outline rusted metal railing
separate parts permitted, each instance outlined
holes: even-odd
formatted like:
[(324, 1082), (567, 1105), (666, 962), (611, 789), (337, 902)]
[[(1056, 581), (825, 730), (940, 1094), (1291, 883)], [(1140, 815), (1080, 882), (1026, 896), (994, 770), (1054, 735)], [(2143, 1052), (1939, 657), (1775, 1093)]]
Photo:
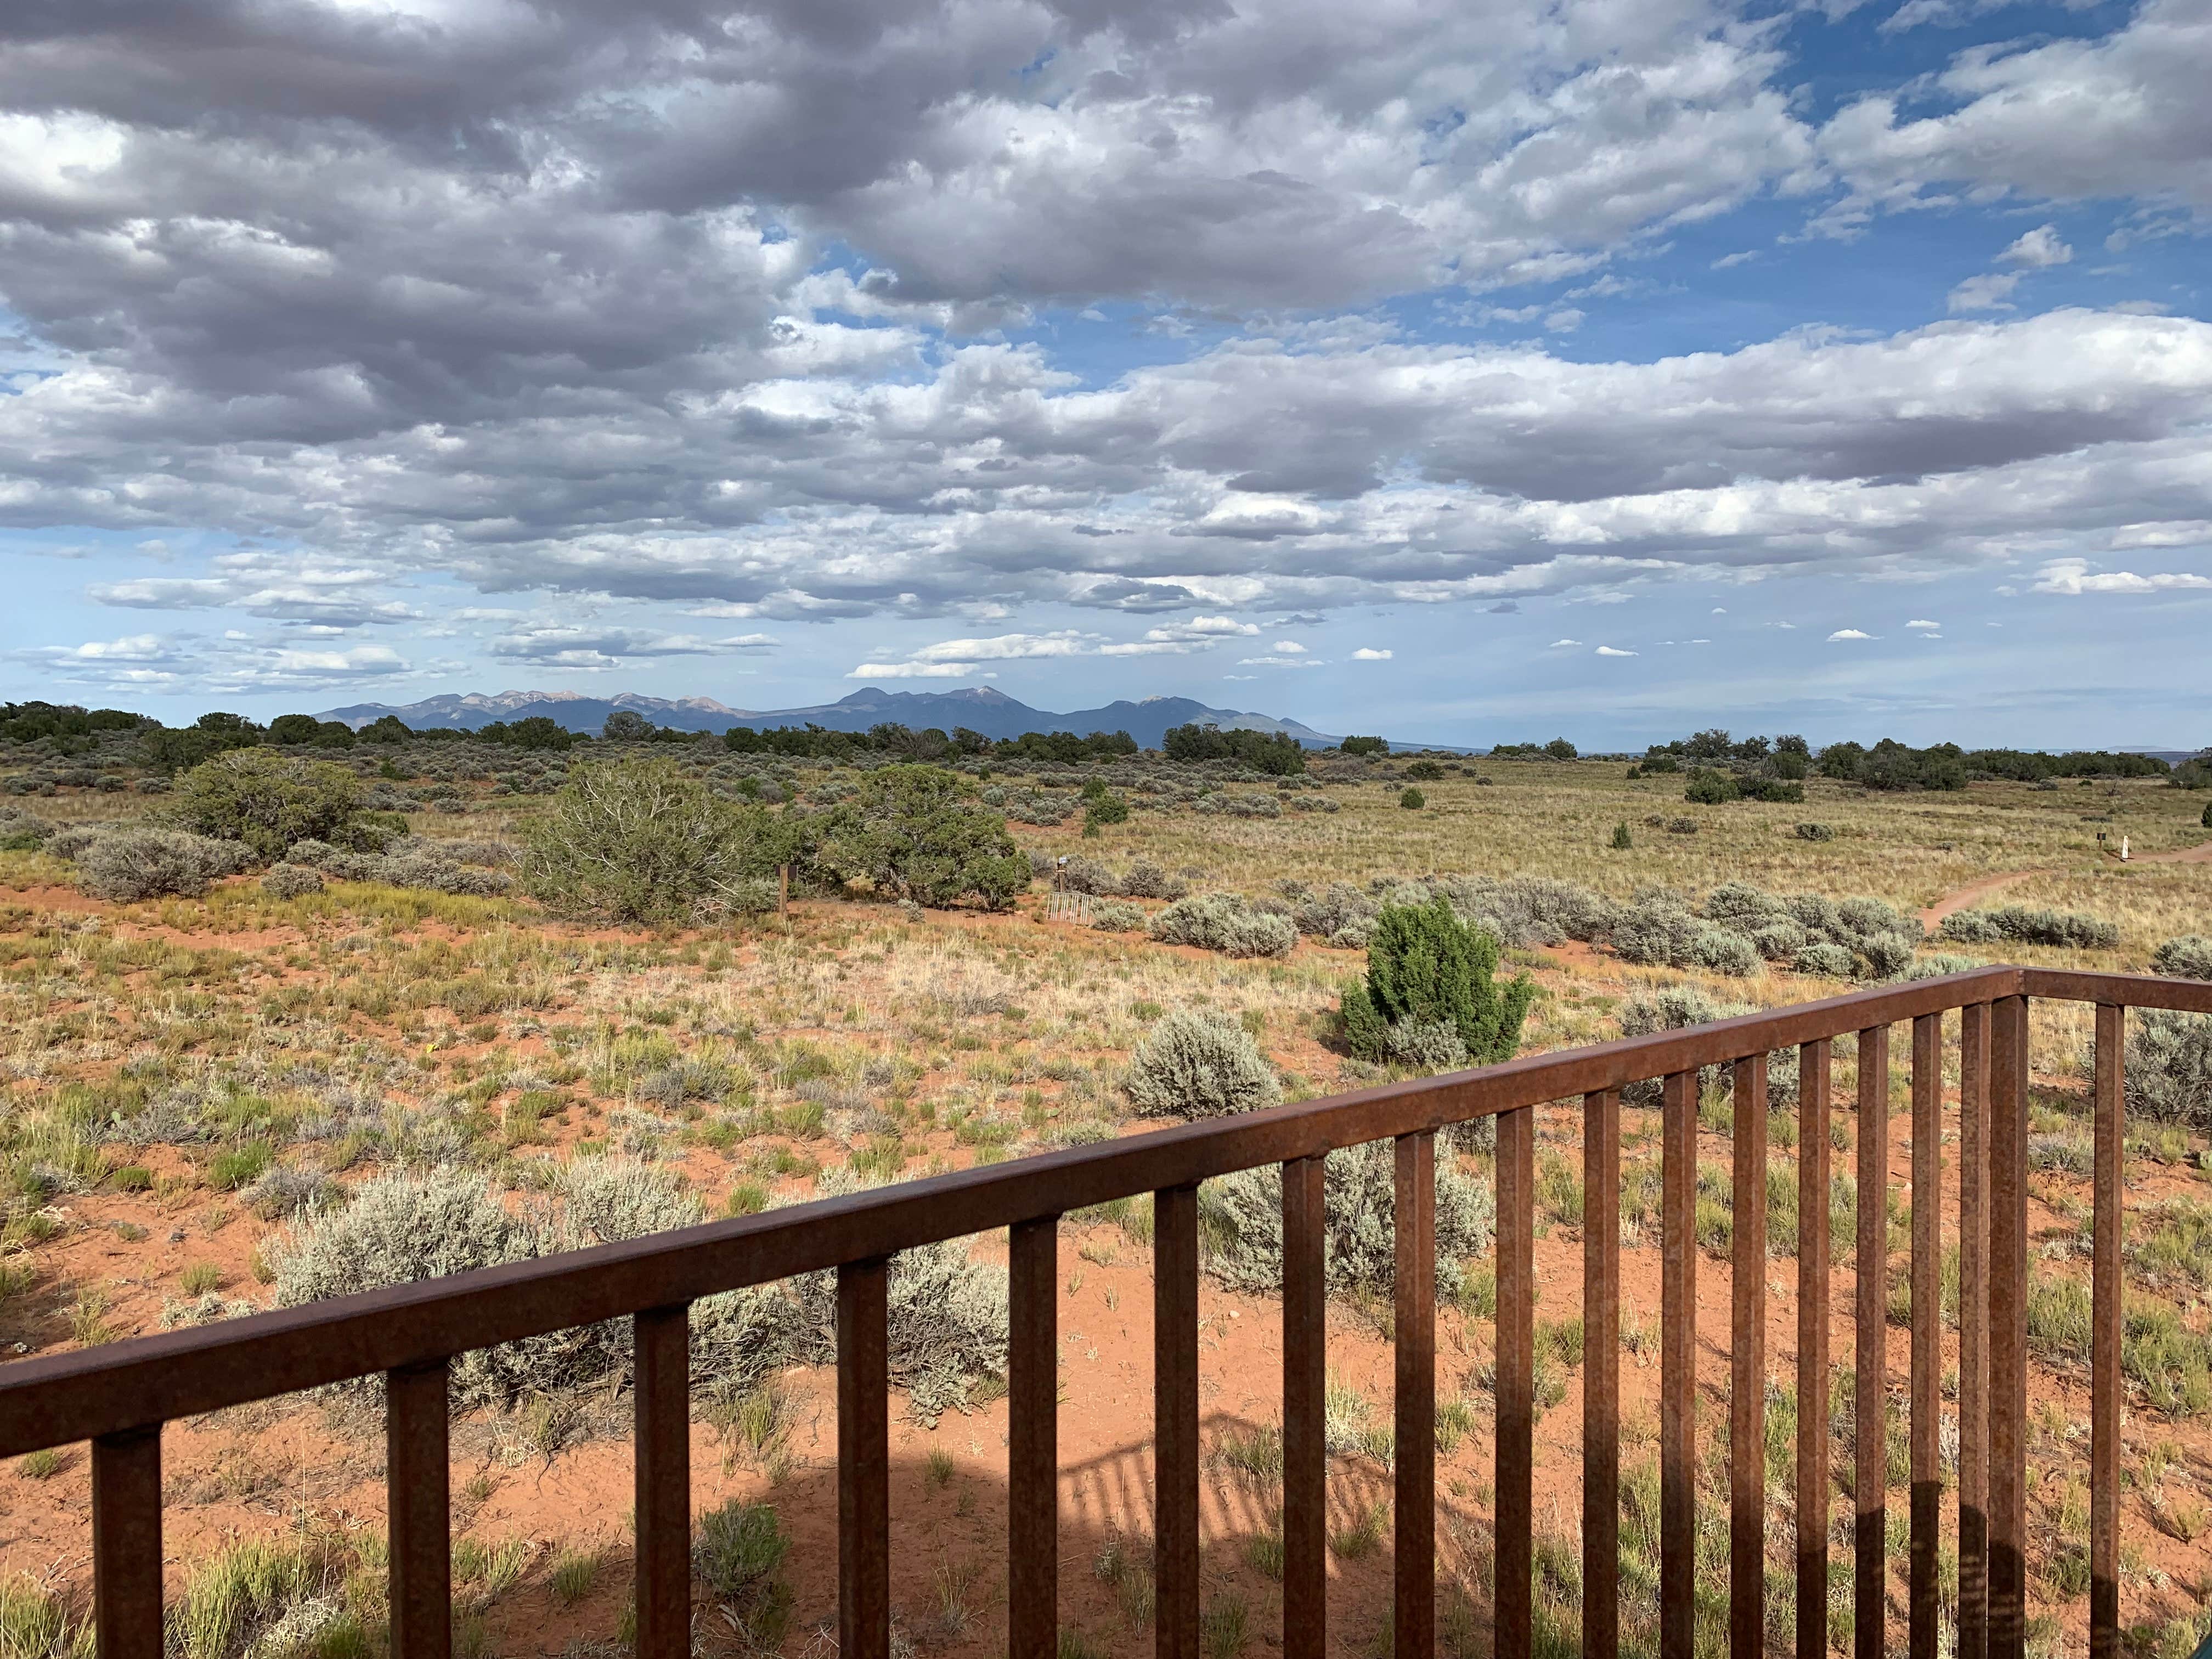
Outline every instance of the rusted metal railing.
[(1826, 1650), (1831, 1068), (1832, 1039), (1854, 1033), (1859, 1046), (1855, 1528), (1856, 1651), (1879, 1656), (1886, 1630), (1885, 1413), (1890, 1027), (1911, 1021), (1911, 1243), (1910, 1650), (1936, 1652), (1939, 1169), (1945, 1015), (1958, 1010), (1960, 1252), (1960, 1659), (2021, 1659), (2024, 1640), (2027, 1012), (2031, 997), (2096, 1006), (2090, 1638), (2095, 1659), (2117, 1656), (2122, 1049), (2127, 1006), (2212, 1012), (2212, 984), (1997, 967), (1100, 1144), (546, 1258), (0, 1368), (0, 1456), (88, 1439), (92, 1443), (95, 1626), (101, 1659), (157, 1659), (163, 1650), (160, 1429), (164, 1422), (383, 1372), (386, 1378), (392, 1649), (398, 1659), (447, 1659), (451, 1650), (447, 1368), (462, 1352), (617, 1317), (634, 1320), (639, 1659), (686, 1659), (690, 1647), (687, 1306), (705, 1295), (832, 1268), (837, 1276), (839, 1644), (844, 1659), (889, 1659), (886, 1270), (895, 1253), (948, 1237), (1011, 1230), (1009, 1644), (1012, 1659), (1053, 1659), (1057, 1642), (1056, 1226), (1071, 1210), (1146, 1193), (1154, 1194), (1157, 1641), (1160, 1659), (1194, 1659), (1200, 1650), (1197, 1184), (1236, 1170), (1282, 1164), (1284, 1235), (1285, 1650), (1287, 1659), (1320, 1659), (1325, 1651), (1323, 1157), (1385, 1139), (1396, 1142), (1395, 1644), (1400, 1659), (1434, 1651), (1435, 1134), (1448, 1125), (1498, 1116), (1496, 1653), (1524, 1656), (1531, 1643), (1534, 1107), (1580, 1097), (1584, 1120), (1584, 1653), (1612, 1659), (1619, 1647), (1620, 1091), (1624, 1085), (1662, 1078), (1660, 1652), (1689, 1659), (1695, 1633), (1695, 1232), (1698, 1071), (1729, 1065), (1734, 1088), (1729, 1646), (1741, 1659), (1764, 1648), (1767, 1065), (1771, 1050), (1799, 1052), (1796, 1651), (1804, 1659)]

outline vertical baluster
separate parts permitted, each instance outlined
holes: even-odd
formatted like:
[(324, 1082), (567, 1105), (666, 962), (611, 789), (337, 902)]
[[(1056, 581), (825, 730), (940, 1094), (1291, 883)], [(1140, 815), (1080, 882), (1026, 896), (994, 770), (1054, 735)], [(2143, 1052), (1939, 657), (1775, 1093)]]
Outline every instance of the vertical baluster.
[(101, 1437), (94, 1442), (92, 1455), (92, 1526), (94, 1578), (94, 1620), (97, 1659), (161, 1659), (164, 1651), (161, 1476), (161, 1429), (159, 1425)]
[(1284, 1357), (1284, 1659), (1322, 1659), (1326, 1652), (1326, 1411), (1325, 1159), (1318, 1157), (1292, 1160), (1284, 1165), (1285, 1310)]
[(1496, 1385), (1494, 1650), (1498, 1659), (1526, 1659), (1531, 1638), (1533, 1499), (1534, 1108), (1523, 1107), (1499, 1115), (1496, 1164), (1497, 1263)]
[(1424, 1131), (1396, 1138), (1395, 1146), (1395, 1652), (1397, 1659), (1431, 1659), (1435, 1644), (1434, 1522), (1435, 1308), (1434, 1137)]
[(1698, 1074), (1691, 1070), (1665, 1079), (1662, 1114), (1662, 1287), (1660, 1659), (1691, 1659), (1694, 1650), (1695, 1541), (1695, 1432), (1694, 1426), (1696, 1276), (1694, 1218)]
[(1054, 1659), (1058, 1645), (1057, 1416), (1057, 1217), (1015, 1224), (1010, 1236), (1009, 1451), (1009, 1659)]
[(690, 1534), (689, 1328), (687, 1306), (678, 1305), (639, 1312), (634, 1318), (635, 1511), (637, 1541), (635, 1576), (637, 1659), (688, 1659), (690, 1650)]
[(448, 1366), (443, 1359), (386, 1373), (387, 1492), (392, 1650), (395, 1659), (449, 1659), (451, 1631)]
[(1619, 1258), (1620, 1098), (1617, 1091), (1592, 1092), (1584, 1100), (1583, 1289), (1586, 1327), (1583, 1413), (1583, 1659), (1617, 1659), (1619, 1646), (1619, 1382), (1620, 1369)]
[(2025, 1436), (2026, 1398), (2027, 1002), (2025, 997), (2011, 997), (1991, 1005), (1990, 1115), (1988, 1419), (1988, 1642), (1990, 1659), (2023, 1659), (2025, 1635)]
[(1733, 1213), (1731, 1313), (1729, 1639), (1731, 1659), (1760, 1659), (1765, 1636), (1765, 1448), (1767, 1107), (1767, 1055), (1763, 1053), (1735, 1061), (1733, 1069)]
[(1797, 1440), (1796, 1450), (1796, 1659), (1820, 1659), (1826, 1653), (1827, 1531), (1829, 1508), (1829, 1365), (1831, 1042), (1824, 1038), (1800, 1045), (1798, 1155), (1799, 1232), (1797, 1286)]
[(2099, 1005), (2096, 1014), (2094, 1099), (2093, 1311), (2091, 1475), (2092, 1510), (2090, 1626), (2091, 1659), (2117, 1659), (2120, 1648), (2118, 1565), (2122, 1308), (2123, 1065), (2125, 1010), (2119, 1006)]
[(1986, 1003), (1961, 1008), (1960, 1140), (1960, 1451), (1958, 1519), (1960, 1567), (1959, 1659), (1987, 1659), (1986, 1395), (1988, 1311), (1987, 1134), (1990, 1009)]
[(1911, 1071), (1911, 1273), (1910, 1563), (1908, 1598), (1910, 1650), (1914, 1659), (1936, 1659), (1937, 1639), (1936, 1560), (1942, 1487), (1938, 1462), (1937, 1428), (1942, 1320), (1940, 1302), (1941, 1200), (1942, 1016), (1924, 1014), (1913, 1020)]
[(1855, 1650), (1859, 1659), (1882, 1659), (1885, 1631), (1886, 1330), (1887, 1235), (1889, 1032), (1886, 1025), (1859, 1032), (1856, 1129), (1858, 1181), (1855, 1271), (1856, 1347), (1855, 1442)]
[(1155, 1277), (1156, 1650), (1158, 1659), (1197, 1659), (1200, 1613), (1198, 1337), (1198, 1267), (1196, 1188), (1178, 1186), (1155, 1194), (1154, 1273)]
[(887, 1261), (878, 1259), (842, 1265), (837, 1270), (837, 1371), (839, 1570), (839, 1650), (841, 1659), (890, 1659), (888, 1452)]

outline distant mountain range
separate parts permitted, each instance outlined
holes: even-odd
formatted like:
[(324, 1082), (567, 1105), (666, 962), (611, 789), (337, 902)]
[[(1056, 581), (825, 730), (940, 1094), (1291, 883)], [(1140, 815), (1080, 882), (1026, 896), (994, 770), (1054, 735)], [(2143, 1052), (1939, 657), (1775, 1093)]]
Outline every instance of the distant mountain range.
[(1159, 749), (1168, 728), (1189, 723), (1289, 734), (1308, 747), (1329, 747), (1341, 740), (1294, 720), (1248, 712), (1214, 708), (1186, 697), (1152, 697), (1063, 714), (1036, 708), (988, 687), (939, 692), (902, 692), (867, 686), (833, 703), (773, 710), (738, 710), (707, 697), (663, 699), (628, 692), (601, 697), (558, 691), (445, 694), (400, 707), (367, 702), (329, 710), (319, 716), (358, 728), (390, 714), (413, 728), (442, 727), (475, 730), (495, 721), (547, 716), (571, 731), (596, 733), (616, 710), (632, 710), (659, 726), (700, 732), (817, 725), (830, 730), (857, 732), (886, 721), (917, 729), (967, 727), (996, 739), (1061, 730), (1085, 736), (1096, 732), (1126, 732), (1143, 748)]

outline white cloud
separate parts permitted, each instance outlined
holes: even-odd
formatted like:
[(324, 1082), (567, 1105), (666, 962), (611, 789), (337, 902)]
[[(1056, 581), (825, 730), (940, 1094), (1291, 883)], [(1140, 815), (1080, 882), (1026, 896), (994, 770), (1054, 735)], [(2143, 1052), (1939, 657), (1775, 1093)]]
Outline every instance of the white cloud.
[(1617, 648), (1607, 646), (1601, 646), (1596, 647), (1595, 654), (1601, 657), (1621, 658), (1638, 656), (1638, 653), (1633, 650)]
[(1551, 649), (1580, 646), (1583, 642), (1578, 640), (1569, 638), (1561, 638), (1552, 642)]
[[(847, 678), (890, 677), (948, 677), (942, 671), (947, 664), (964, 673), (981, 662), (1097, 657), (1185, 655), (1208, 650), (1223, 641), (1258, 635), (1258, 626), (1221, 616), (1198, 616), (1191, 620), (1154, 626), (1135, 641), (1115, 641), (1101, 634), (1077, 629), (1042, 633), (1014, 632), (988, 637), (961, 638), (934, 642), (915, 649), (906, 664), (866, 663), (850, 672)], [(1275, 650), (1298, 653), (1305, 648), (1291, 642), (1279, 642)]]
[(1305, 654), (1307, 647), (1295, 641), (1280, 640), (1274, 642), (1270, 648), (1274, 652), (1285, 654)]
[(1351, 654), (1351, 659), (1356, 661), (1378, 661), (1393, 659), (1394, 651), (1389, 648), (1376, 648), (1363, 647), (1355, 649)]
[(970, 662), (923, 663), (909, 661), (900, 663), (861, 663), (848, 672), (847, 678), (856, 679), (898, 678), (995, 678), (991, 674), (976, 675), (980, 664)]
[(2069, 263), (2075, 255), (2072, 249), (2060, 236), (2054, 223), (2047, 223), (2022, 234), (1997, 255), (1997, 263), (2032, 269), (2045, 269)]
[[(2203, 94), (2212, 80), (2212, 31), (2204, 27), (2201, 0), (2142, 0), (2124, 27), (2099, 38), (2034, 36), (2027, 44), (1973, 46), (1957, 53), (1948, 68), (1912, 88), (1914, 106), (1951, 106), (1916, 119), (1901, 116), (1899, 94), (1877, 91), (1845, 106), (1824, 125), (1818, 139), (1822, 158), (1850, 186), (1850, 198), (1826, 222), (1846, 229), (1876, 210), (1942, 204), (1948, 191), (1962, 185), (1981, 201), (2012, 195), (2033, 200), (2166, 200), (2212, 209), (2212, 103)], [(1945, 0), (1938, 4), (1910, 3), (1898, 15), (1931, 18), (1955, 9)]]
[(1828, 642), (1870, 641), (1876, 637), (1859, 629), (1846, 628), (1833, 631), (1827, 637)]
[(1906, 629), (1913, 630), (1940, 631), (1942, 624), (1937, 621), (1923, 619), (1909, 620), (1905, 624)]
[(2070, 596), (2094, 593), (2145, 594), (2167, 591), (2212, 589), (2212, 577), (2191, 573), (2158, 573), (2146, 575), (2130, 571), (2091, 572), (2087, 559), (2064, 558), (2047, 562), (2040, 568), (2030, 592)]
[(775, 636), (757, 633), (718, 639), (629, 627), (543, 623), (519, 628), (488, 641), (485, 649), (491, 657), (588, 672), (616, 667), (633, 659), (692, 656), (755, 654), (774, 648), (779, 642)]
[(1982, 273), (1960, 282), (1949, 293), (1948, 303), (1952, 313), (2013, 309), (2009, 297), (2021, 279), (2019, 272)]
[(1292, 667), (1317, 667), (1326, 665), (1322, 659), (1304, 656), (1268, 654), (1237, 659), (1239, 666), (1266, 665)]
[(412, 672), (410, 663), (386, 647), (365, 646), (340, 649), (313, 649), (281, 639), (257, 638), (233, 629), (217, 641), (191, 635), (142, 634), (66, 647), (28, 647), (9, 653), (64, 682), (113, 690), (155, 693), (186, 688), (215, 692), (319, 690)]

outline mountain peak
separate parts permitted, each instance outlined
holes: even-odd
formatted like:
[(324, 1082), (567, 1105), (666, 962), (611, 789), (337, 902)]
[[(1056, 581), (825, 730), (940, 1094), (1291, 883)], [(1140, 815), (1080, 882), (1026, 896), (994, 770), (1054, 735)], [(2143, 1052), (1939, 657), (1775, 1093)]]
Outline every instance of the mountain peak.
[(833, 703), (764, 711), (734, 709), (705, 696), (669, 700), (623, 691), (599, 697), (575, 691), (518, 691), (437, 695), (402, 707), (366, 702), (325, 711), (322, 716), (359, 728), (388, 714), (412, 726), (475, 730), (494, 722), (543, 715), (573, 731), (596, 734), (611, 713), (628, 708), (677, 730), (717, 732), (738, 726), (757, 728), (815, 724), (834, 730), (860, 731), (886, 720), (920, 729), (967, 726), (996, 739), (1064, 730), (1083, 734), (1126, 730), (1142, 747), (1158, 749), (1168, 727), (1192, 720), (1231, 728), (1285, 732), (1310, 747), (1325, 746), (1338, 741), (1293, 720), (1212, 708), (1186, 697), (1158, 696), (1063, 714), (1034, 708), (988, 685), (915, 693), (866, 685)]

